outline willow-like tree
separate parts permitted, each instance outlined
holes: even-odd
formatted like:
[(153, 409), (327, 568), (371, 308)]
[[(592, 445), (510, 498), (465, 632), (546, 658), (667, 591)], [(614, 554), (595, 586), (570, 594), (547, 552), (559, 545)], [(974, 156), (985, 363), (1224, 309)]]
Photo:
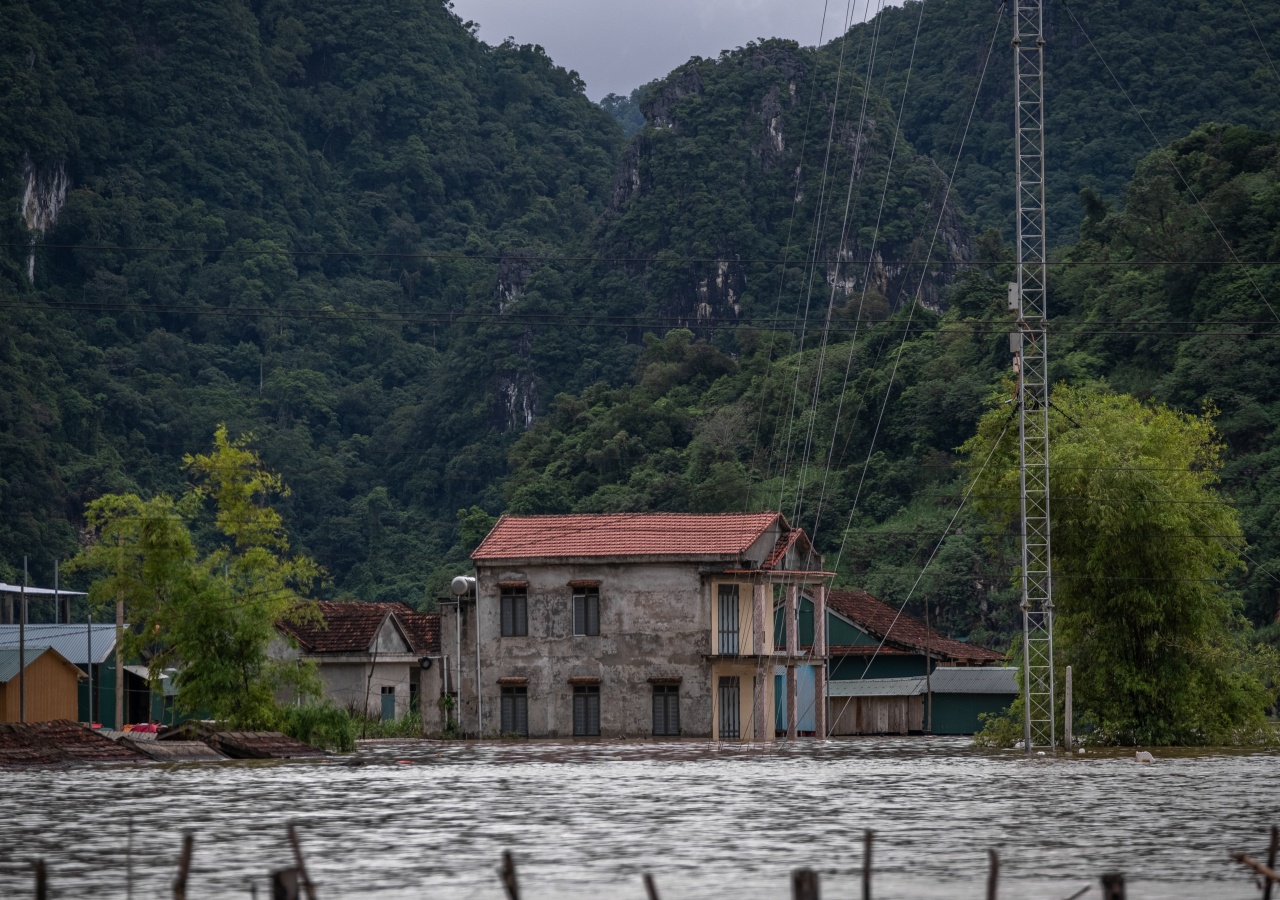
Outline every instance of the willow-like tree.
[(291, 554), (282, 519), (268, 501), (288, 493), (280, 476), (267, 470), (245, 437), (231, 441), (223, 425), (215, 432), (213, 453), (183, 458), (196, 483), (180, 498), (162, 495), (146, 500), (135, 494), (109, 494), (89, 504), (86, 517), (95, 539), (72, 563), (73, 568), (99, 574), (88, 591), (91, 604), (113, 606), (122, 597), (130, 626), (123, 645), (126, 656), (146, 658), (154, 688), (165, 668), (176, 668), (176, 704), (184, 712), (205, 714), (239, 729), (273, 727), (280, 722), (276, 694), (285, 688), (308, 695), (318, 688), (314, 669), (270, 652), (280, 621), (312, 616), (304, 596), (321, 572), (310, 558)]
[[(1130, 744), (1213, 744), (1252, 739), (1265, 728), (1265, 711), (1276, 699), (1277, 658), (1273, 650), (1252, 644), (1230, 577), (1241, 568), (1244, 542), (1236, 511), (1216, 492), (1222, 449), (1210, 414), (1192, 415), (1097, 388), (1058, 387), (1054, 389), (1050, 415), (1051, 525), (1054, 580), (1056, 664), (1073, 666), (1076, 711), (1082, 726), (1097, 740)], [(983, 417), (977, 435), (965, 444), (978, 485), (974, 492), (978, 509), (1000, 527), (1012, 527), (1019, 513), (1016, 427), (1005, 430), (1009, 407), (1001, 405)], [(980, 466), (998, 438), (999, 444), (984, 469)]]

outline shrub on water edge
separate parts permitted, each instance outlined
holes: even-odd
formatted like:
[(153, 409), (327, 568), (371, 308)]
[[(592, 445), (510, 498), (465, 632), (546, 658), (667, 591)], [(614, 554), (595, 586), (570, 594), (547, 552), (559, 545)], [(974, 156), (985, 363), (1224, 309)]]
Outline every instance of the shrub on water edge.
[(418, 712), (410, 712), (397, 719), (383, 720), (377, 717), (362, 718), (358, 712), (350, 712), (350, 719), (353, 731), (362, 738), (373, 739), (398, 738), (418, 738), (422, 736), (422, 722)]
[(291, 737), (316, 747), (337, 752), (350, 752), (354, 750), (357, 731), (356, 724), (348, 713), (327, 702), (287, 707), (283, 709), (283, 731)]

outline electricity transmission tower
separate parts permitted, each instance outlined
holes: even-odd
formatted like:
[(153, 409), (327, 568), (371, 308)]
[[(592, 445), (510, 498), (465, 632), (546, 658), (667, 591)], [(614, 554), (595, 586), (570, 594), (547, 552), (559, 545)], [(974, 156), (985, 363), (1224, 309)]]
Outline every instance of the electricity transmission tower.
[(1046, 305), (1047, 259), (1045, 221), (1044, 86), (1043, 0), (1014, 0), (1015, 122), (1017, 233), (1017, 282), (1010, 286), (1009, 305), (1017, 311), (1017, 331), (1010, 337), (1018, 374), (1020, 495), (1022, 543), (1021, 574), (1023, 625), (1024, 738), (1026, 751), (1055, 748), (1053, 652), (1053, 612), (1050, 551), (1048, 424), (1049, 400)]

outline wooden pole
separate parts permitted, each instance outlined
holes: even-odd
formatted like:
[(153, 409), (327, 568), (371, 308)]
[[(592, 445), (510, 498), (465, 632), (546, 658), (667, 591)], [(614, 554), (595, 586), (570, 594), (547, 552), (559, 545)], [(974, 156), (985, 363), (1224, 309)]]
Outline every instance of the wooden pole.
[(294, 854), (295, 864), (301, 884), (305, 891), (309, 900), (316, 900), (316, 894), (314, 885), (308, 875), (301, 850), (299, 840), (294, 825), (290, 823), (287, 827), (288, 838)]
[(1124, 875), (1121, 873), (1107, 873), (1102, 876), (1102, 900), (1125, 900), (1126, 893)]
[(113, 728), (118, 731), (124, 727), (124, 675), (122, 645), (124, 633), (124, 587), (123, 583), (124, 569), (122, 534), (118, 531), (117, 536), (118, 559), (117, 568), (117, 594), (114, 663), (115, 661), (115, 703)]
[(645, 873), (643, 879), (648, 900), (660, 900), (653, 877), (650, 873)]
[(820, 900), (820, 892), (819, 877), (817, 872), (808, 868), (793, 869), (792, 876), (792, 900)]
[(27, 618), (27, 603), (25, 593), (28, 576), (28, 570), (27, 555), (23, 557), (23, 580), (20, 593), (19, 628), (19, 723), (25, 723), (26, 701), (25, 678), (25, 665), (26, 661), (25, 646), (25, 629)]
[[(1273, 825), (1270, 830), (1270, 842), (1267, 861), (1267, 867), (1273, 870), (1275, 869), (1277, 858), (1277, 850), (1280, 849), (1280, 829)], [(1273, 883), (1269, 878), (1264, 888), (1263, 895), (1263, 900), (1271, 900)]]
[(797, 620), (799, 597), (799, 585), (788, 585), (786, 589), (784, 633), (787, 662), (786, 674), (787, 740), (794, 743), (798, 737), (798, 688), (795, 658), (798, 654)]
[(864, 853), (862, 871), (862, 900), (871, 900), (872, 860), (873, 832), (868, 828), (864, 833)]
[(519, 890), (513, 858), (509, 851), (504, 851), (502, 864), (499, 873), (509, 900), (519, 900)]
[(1000, 862), (998, 852), (992, 848), (988, 850), (990, 865), (987, 886), (987, 900), (997, 900), (998, 896), (998, 885)]
[(193, 834), (189, 831), (184, 834), (182, 849), (179, 860), (178, 874), (174, 884), (174, 900), (186, 900), (186, 889), (193, 848)]
[(1275, 882), (1280, 881), (1280, 873), (1271, 867), (1265, 865), (1248, 855), (1240, 852), (1231, 853), (1231, 858), (1236, 861), (1251, 868), (1266, 880), (1268, 887)]
[(1069, 751), (1073, 748), (1073, 677), (1072, 668), (1069, 664), (1065, 667), (1064, 702), (1064, 748)]
[[(1271, 846), (1267, 850), (1267, 869), (1273, 869), (1276, 867), (1276, 850), (1280, 848), (1280, 828), (1271, 825)], [(1262, 888), (1262, 900), (1271, 900), (1271, 885), (1275, 884), (1267, 877), (1267, 886)]]
[(824, 740), (828, 737), (827, 716), (826, 658), (828, 654), (826, 624), (827, 588), (826, 584), (817, 584), (814, 591), (814, 634), (813, 647), (815, 682), (815, 737), (820, 740)]
[(48, 893), (47, 884), (47, 873), (44, 861), (37, 859), (32, 864), (34, 870), (35, 880), (35, 896), (36, 900), (47, 900)]
[(931, 635), (929, 605), (927, 595), (924, 602), (926, 637), (926, 674), (927, 714), (925, 729), (927, 733), (932, 733), (933, 695), (931, 685), (931, 671), (932, 667), (931, 654)]

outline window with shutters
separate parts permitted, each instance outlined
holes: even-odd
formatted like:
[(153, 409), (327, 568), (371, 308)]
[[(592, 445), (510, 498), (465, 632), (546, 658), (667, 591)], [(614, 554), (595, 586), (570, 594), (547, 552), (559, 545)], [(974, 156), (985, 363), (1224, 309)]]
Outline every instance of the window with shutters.
[(527, 613), (527, 588), (523, 586), (501, 587), (500, 603), (501, 625), (501, 633), (502, 637), (519, 636), (527, 636), (528, 632)]
[(723, 676), (719, 678), (718, 689), (719, 723), (719, 738), (722, 740), (739, 739), (741, 735), (740, 726), (740, 693), (739, 678), (735, 676)]
[(528, 737), (528, 707), (527, 686), (505, 686), (501, 688), (500, 709), (500, 729), (503, 734), (513, 734)]
[(598, 736), (600, 732), (600, 691), (598, 685), (579, 685), (574, 687), (573, 696), (573, 732), (575, 736)]
[(573, 613), (573, 635), (578, 636), (598, 636), (600, 632), (599, 621), (599, 588), (595, 586), (574, 586), (572, 599)]
[(653, 685), (653, 736), (678, 736), (680, 732), (679, 705), (679, 685)]
[(721, 584), (718, 588), (718, 650), (719, 654), (736, 655), (739, 651), (739, 585)]

